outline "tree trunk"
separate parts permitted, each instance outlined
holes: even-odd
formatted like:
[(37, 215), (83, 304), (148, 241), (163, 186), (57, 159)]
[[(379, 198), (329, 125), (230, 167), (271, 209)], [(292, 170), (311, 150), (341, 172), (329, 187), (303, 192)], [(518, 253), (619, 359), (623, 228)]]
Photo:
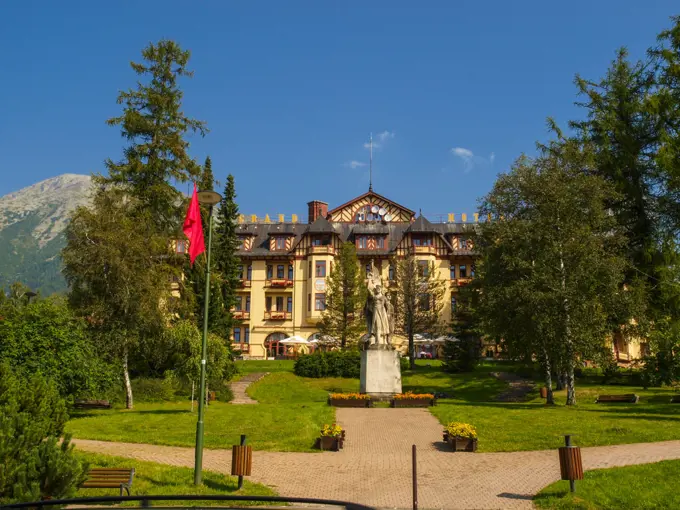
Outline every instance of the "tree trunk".
[(575, 392), (574, 367), (574, 354), (573, 340), (571, 336), (570, 319), (570, 312), (569, 301), (566, 292), (566, 272), (565, 272), (562, 246), (560, 245), (559, 253), (560, 261), (561, 284), (563, 295), (562, 309), (563, 307), (565, 330), (564, 329), (565, 341), (565, 358), (564, 362), (566, 366), (566, 374), (567, 398), (566, 405), (576, 405)]
[(571, 360), (570, 361), (566, 376), (567, 378), (567, 405), (576, 405), (575, 390), (574, 364)]
[(552, 386), (552, 377), (550, 360), (546, 349), (543, 345), (544, 367), (545, 386), (547, 390), (547, 395), (546, 404), (554, 405), (554, 398)]
[(128, 350), (125, 346), (123, 354), (123, 371), (124, 381), (126, 393), (126, 409), (133, 409), (133, 394), (129, 375), (128, 364)]
[(409, 333), (409, 365), (411, 370), (415, 370), (415, 349), (413, 333)]

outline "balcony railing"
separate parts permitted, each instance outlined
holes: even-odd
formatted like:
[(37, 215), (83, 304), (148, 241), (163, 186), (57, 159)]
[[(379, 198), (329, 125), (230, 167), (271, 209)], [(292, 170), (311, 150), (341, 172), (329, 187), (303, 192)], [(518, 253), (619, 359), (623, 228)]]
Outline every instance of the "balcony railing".
[(250, 351), (250, 345), (247, 343), (232, 343), (232, 347), (234, 351), (237, 351), (241, 353), (249, 353)]
[(410, 252), (415, 255), (436, 255), (436, 247), (432, 245), (430, 246), (416, 246), (414, 245), (410, 247)]
[(331, 245), (313, 245), (308, 247), (307, 253), (308, 255), (315, 254), (322, 254), (335, 255), (335, 248)]
[(234, 319), (243, 320), (249, 320), (250, 318), (250, 312), (248, 311), (239, 310), (237, 311), (232, 311)]
[(453, 278), (450, 280), (451, 284), (451, 286), (455, 286), (459, 287), (464, 286), (468, 284), (472, 281), (472, 277), (466, 277), (464, 278)]
[(288, 320), (292, 319), (292, 312), (282, 311), (264, 311), (264, 320)]
[(283, 288), (292, 287), (294, 283), (293, 279), (281, 278), (273, 278), (265, 280), (265, 287), (279, 288)]
[(251, 280), (240, 279), (239, 282), (240, 287), (245, 288), (250, 288), (252, 283)]

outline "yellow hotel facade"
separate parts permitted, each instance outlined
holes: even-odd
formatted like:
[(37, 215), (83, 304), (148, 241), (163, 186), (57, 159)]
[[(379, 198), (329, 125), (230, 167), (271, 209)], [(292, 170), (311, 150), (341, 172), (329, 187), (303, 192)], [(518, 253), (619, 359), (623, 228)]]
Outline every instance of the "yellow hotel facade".
[[(389, 262), (393, 258), (414, 254), (419, 260), (434, 262), (438, 277), (447, 282), (442, 322), (449, 323), (459, 287), (468, 283), (474, 275), (474, 256), (469, 235), (477, 216), (469, 224), (464, 214), (458, 223), (454, 214), (449, 214), (447, 222), (433, 223), (391, 200), (371, 191), (331, 210), (326, 202), (314, 201), (308, 203), (308, 222), (300, 224), (294, 216), (287, 222), (282, 215), (275, 219), (241, 216), (237, 230), (241, 244), (238, 253), (242, 262), (242, 271), (235, 315), (242, 323), (233, 330), (233, 348), (245, 358), (260, 359), (286, 356), (287, 346), (279, 341), (295, 335), (311, 340), (318, 331), (317, 325), (322, 316), (326, 300), (326, 277), (331, 273), (335, 256), (343, 242), (355, 243), (360, 263), (368, 269), (374, 264), (387, 288), (394, 275)], [(404, 352), (406, 342), (404, 338), (398, 337), (392, 342)]]

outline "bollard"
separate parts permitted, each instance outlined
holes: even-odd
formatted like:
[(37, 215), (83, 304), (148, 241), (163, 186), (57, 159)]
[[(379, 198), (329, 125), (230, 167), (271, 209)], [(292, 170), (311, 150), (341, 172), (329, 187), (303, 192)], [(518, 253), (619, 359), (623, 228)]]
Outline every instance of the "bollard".
[(571, 435), (565, 435), (565, 446), (559, 448), (559, 456), (561, 475), (561, 480), (570, 480), (570, 491), (575, 493), (575, 480), (583, 480), (583, 469), (580, 448), (571, 444)]
[(416, 445), (412, 445), (412, 475), (413, 479), (412, 483), (413, 489), (413, 510), (418, 510), (418, 501), (417, 478), (417, 473), (416, 450)]
[(246, 440), (246, 435), (241, 435), (240, 445), (234, 445), (232, 448), (232, 464), (231, 475), (238, 475), (238, 489), (243, 488), (243, 476), (251, 476), (252, 460), (252, 446), (245, 446)]

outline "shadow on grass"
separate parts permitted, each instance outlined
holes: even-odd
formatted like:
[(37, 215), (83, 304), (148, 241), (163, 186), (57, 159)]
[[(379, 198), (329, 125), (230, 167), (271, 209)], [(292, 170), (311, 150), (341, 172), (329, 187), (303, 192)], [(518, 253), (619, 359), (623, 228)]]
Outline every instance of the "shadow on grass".
[(133, 413), (138, 414), (180, 414), (191, 413), (190, 409), (183, 410), (175, 409), (158, 409), (156, 410), (132, 410)]
[(218, 482), (213, 480), (208, 479), (204, 479), (203, 482), (205, 486), (211, 489), (216, 490), (228, 492), (235, 492), (238, 490), (236, 486), (227, 484), (222, 482)]

